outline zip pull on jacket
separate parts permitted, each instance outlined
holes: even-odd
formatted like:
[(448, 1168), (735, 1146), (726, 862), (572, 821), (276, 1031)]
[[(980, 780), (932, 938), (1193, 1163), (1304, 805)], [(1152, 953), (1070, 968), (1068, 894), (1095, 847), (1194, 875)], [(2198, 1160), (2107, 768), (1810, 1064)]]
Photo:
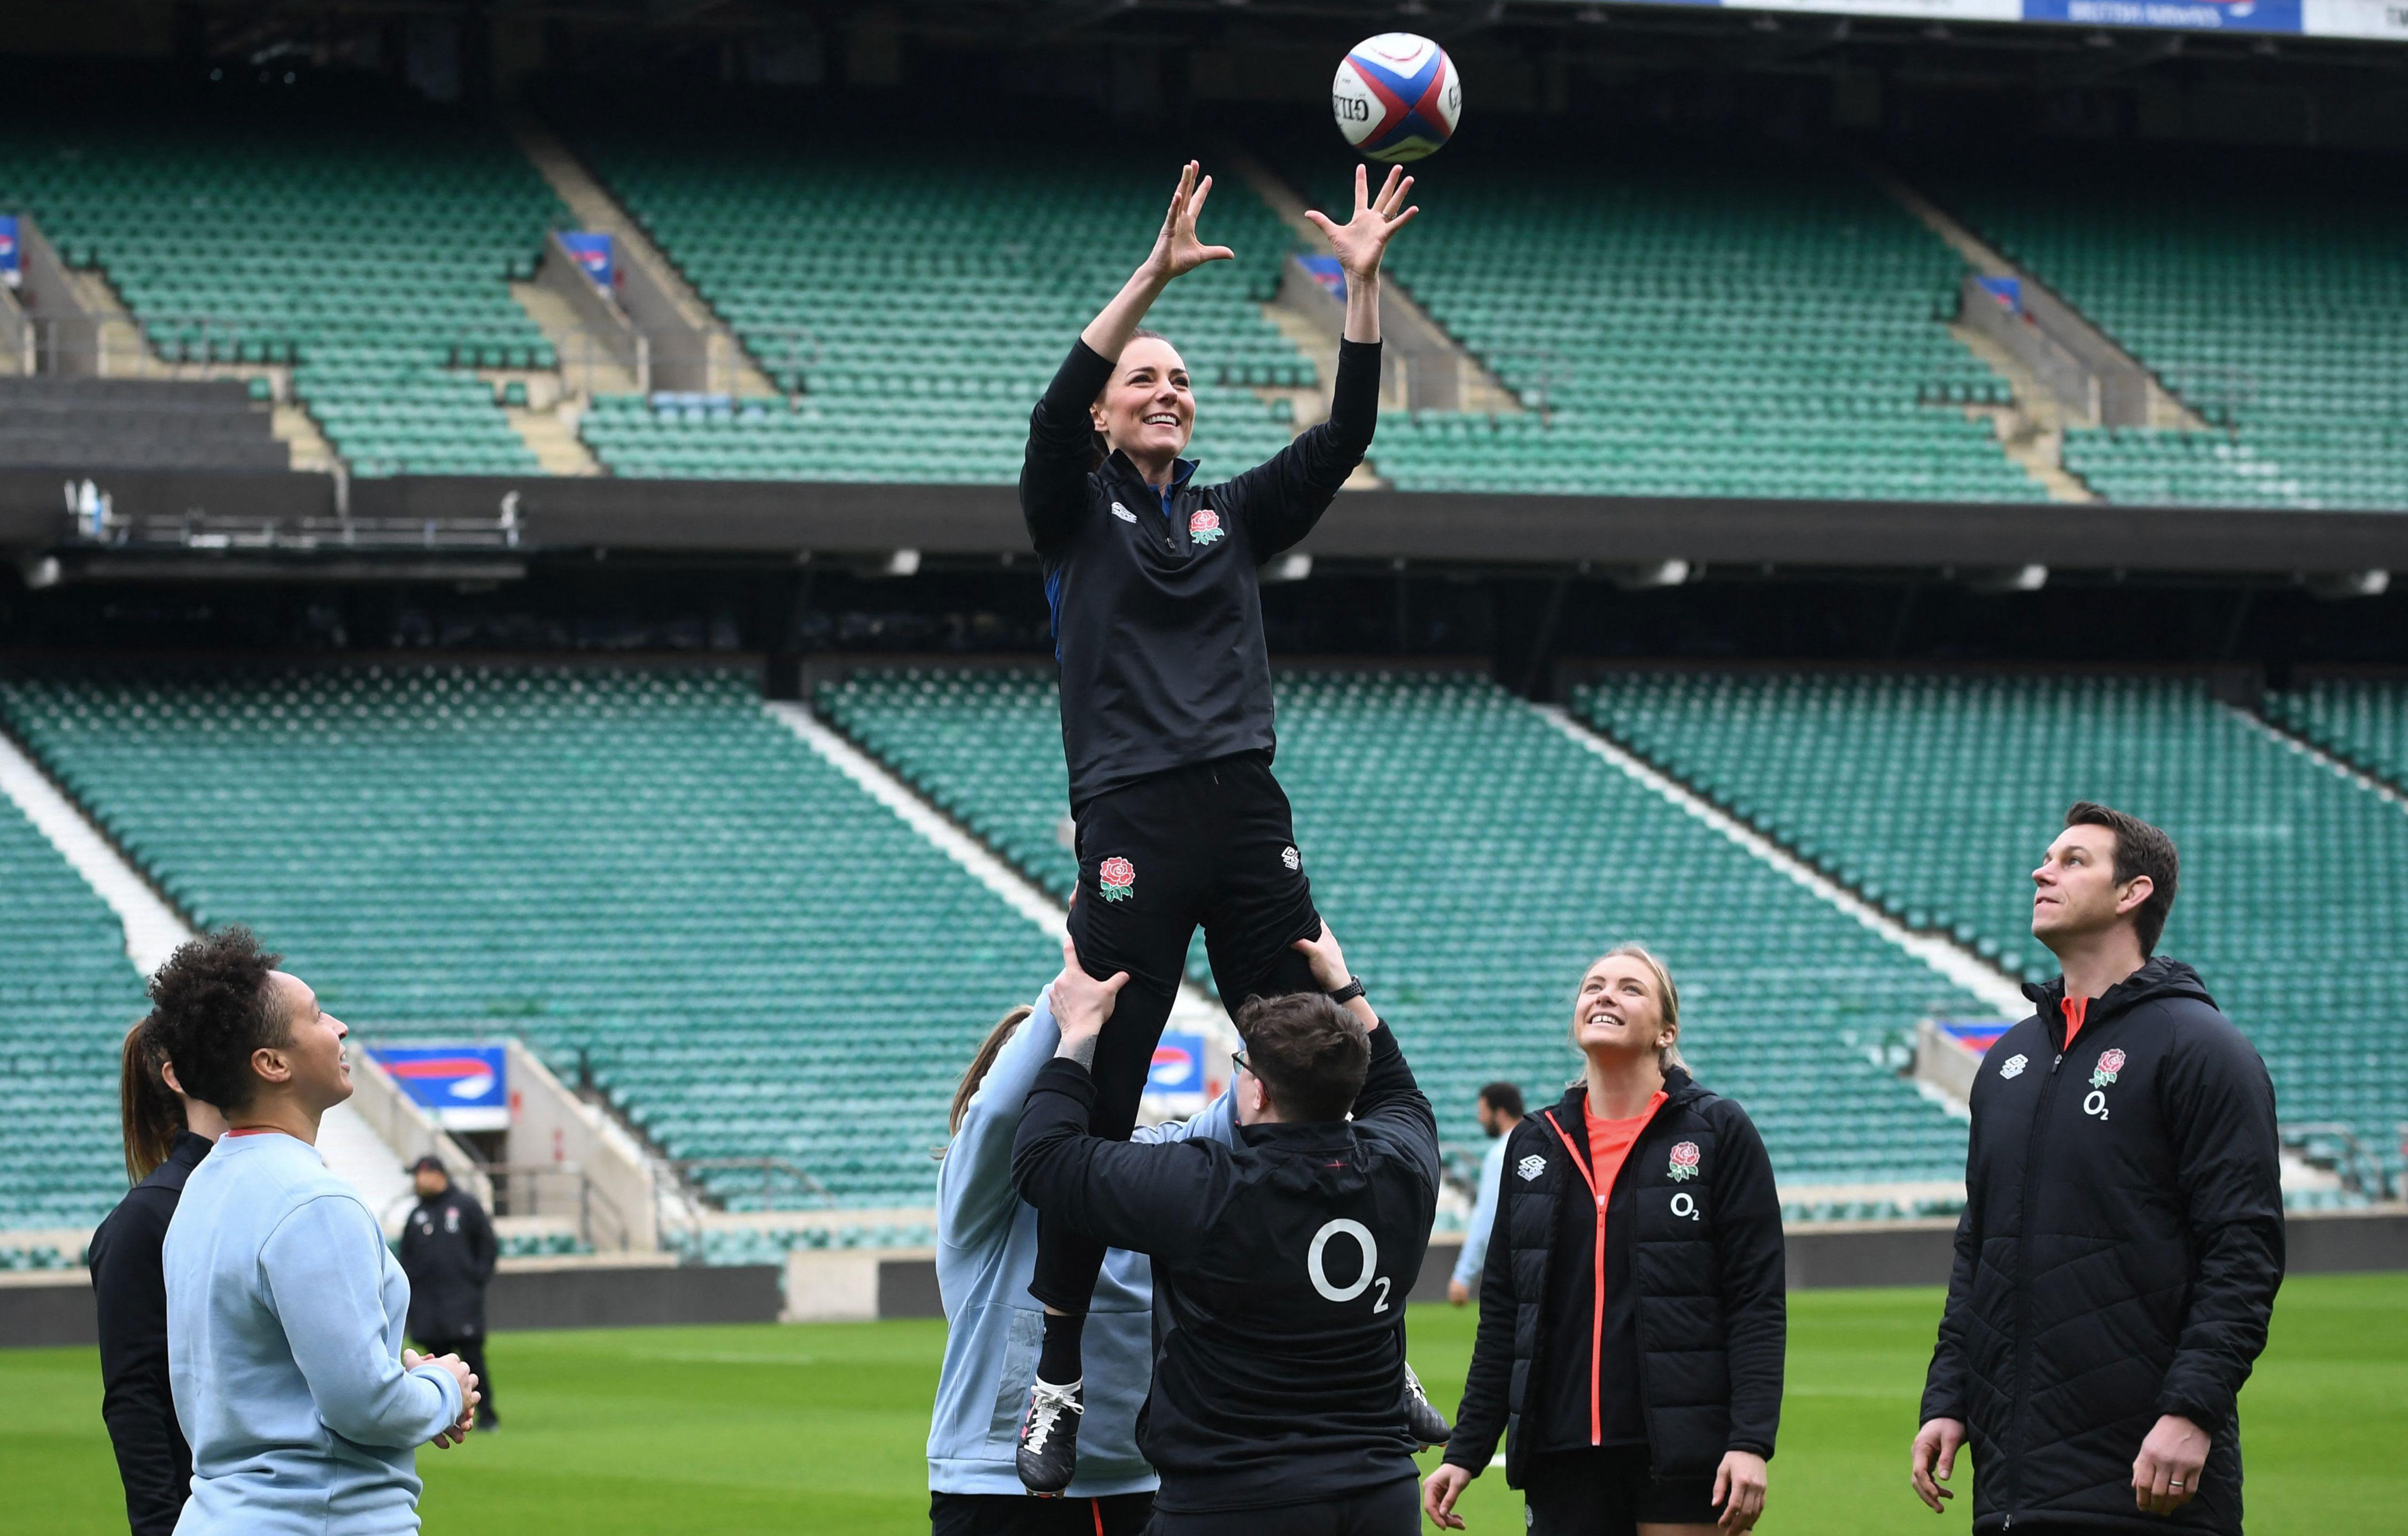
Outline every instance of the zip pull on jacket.
[(1577, 1148), (1551, 1110), (1541, 1112), (1570, 1155), (1571, 1164), (1590, 1191), (1595, 1208), (1593, 1278), (1593, 1306), (1588, 1387), (1591, 1445), (1602, 1444), (1601, 1378), (1607, 1286), (1607, 1213), (1614, 1184), (1632, 1147), (1670, 1096), (1659, 1088), (1638, 1116), (1612, 1121), (1584, 1111), (1586, 1149)]

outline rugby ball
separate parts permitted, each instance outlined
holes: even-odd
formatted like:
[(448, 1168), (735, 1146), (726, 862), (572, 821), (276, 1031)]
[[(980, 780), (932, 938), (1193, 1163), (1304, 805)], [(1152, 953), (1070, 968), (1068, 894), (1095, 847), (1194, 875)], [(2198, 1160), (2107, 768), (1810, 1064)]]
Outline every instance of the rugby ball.
[(1368, 38), (1352, 49), (1338, 67), (1333, 88), (1333, 116), (1349, 144), (1367, 158), (1389, 163), (1414, 162), (1434, 152), (1450, 139), (1459, 118), (1462, 93), (1458, 75), (1447, 53), (1432, 40), (1409, 33), (1389, 33)]

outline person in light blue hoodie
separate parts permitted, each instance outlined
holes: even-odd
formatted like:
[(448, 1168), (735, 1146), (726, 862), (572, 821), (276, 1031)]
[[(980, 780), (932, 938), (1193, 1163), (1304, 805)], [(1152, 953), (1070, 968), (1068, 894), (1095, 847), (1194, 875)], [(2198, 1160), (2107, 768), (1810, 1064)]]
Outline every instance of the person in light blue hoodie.
[(164, 1244), (169, 1371), (178, 1420), (193, 1452), (192, 1489), (175, 1530), (178, 1536), (398, 1536), (419, 1530), (415, 1447), (458, 1443), (473, 1424), (478, 1382), (454, 1356), (424, 1360), (402, 1350), (409, 1288), (372, 1214), (351, 1186), (328, 1172), (315, 1146), (322, 1115), (351, 1095), (342, 1025), (244, 928), (233, 926), (180, 946), (150, 983), (162, 1041), (187, 1092), (219, 1105), (230, 1128), (188, 1181)]
[[(1036, 1262), (1037, 1212), (1018, 1198), (1011, 1182), (1011, 1146), (1030, 1085), (1060, 1042), (1049, 998), (1041, 994), (1035, 1009), (1016, 1008), (991, 1031), (965, 1075), (953, 1106), (953, 1133), (940, 1166), (938, 1273), (949, 1331), (927, 1447), (933, 1536), (1133, 1536), (1146, 1528), (1158, 1478), (1136, 1447), (1136, 1417), (1150, 1389), (1153, 1363), (1151, 1267), (1146, 1256), (1119, 1250), (1108, 1252), (1084, 1332), (1085, 1393), (1077, 1475), (1062, 1498), (1029, 1496), (1014, 1466), (1021, 1417), (1034, 1380), (1044, 1321), (1043, 1306), (1027, 1293)], [(1226, 1091), (1194, 1118), (1139, 1129), (1133, 1141), (1230, 1140), (1232, 1103)]]

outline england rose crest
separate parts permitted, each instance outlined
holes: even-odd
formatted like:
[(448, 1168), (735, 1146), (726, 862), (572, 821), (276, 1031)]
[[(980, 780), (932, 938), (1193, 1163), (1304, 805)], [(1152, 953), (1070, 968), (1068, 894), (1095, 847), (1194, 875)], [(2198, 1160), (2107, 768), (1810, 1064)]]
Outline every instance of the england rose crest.
[(1115, 856), (1103, 861), (1098, 869), (1099, 895), (1107, 901), (1119, 901), (1133, 897), (1135, 874), (1134, 866), (1125, 858)]
[(1684, 1141), (1674, 1145), (1670, 1151), (1669, 1176), (1673, 1182), (1684, 1182), (1698, 1175), (1701, 1157), (1700, 1151), (1695, 1142)]
[(1224, 538), (1224, 530), (1217, 513), (1210, 508), (1199, 508), (1191, 513), (1188, 526), (1192, 540), (1200, 545), (1210, 545)]
[(2126, 1055), (2121, 1049), (2112, 1049), (2101, 1054), (2090, 1081), (2093, 1088), (2101, 1088), (2114, 1084), (2127, 1059)]

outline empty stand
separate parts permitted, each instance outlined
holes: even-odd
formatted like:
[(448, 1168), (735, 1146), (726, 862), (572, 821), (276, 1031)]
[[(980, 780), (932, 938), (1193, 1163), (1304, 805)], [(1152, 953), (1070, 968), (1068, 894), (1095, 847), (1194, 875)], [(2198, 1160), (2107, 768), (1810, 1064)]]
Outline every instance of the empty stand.
[[(1105, 137), (1090, 142), (1011, 135), (967, 157), (957, 137), (726, 121), (640, 121), (614, 102), (607, 111), (563, 108), (555, 115), (593, 168), (778, 386), (799, 395), (792, 407), (766, 409), (600, 400), (581, 428), (595, 455), (620, 475), (1002, 483), (1017, 477), (1030, 409), (1076, 337), (1144, 254), (1177, 176), (1178, 158)], [(1146, 322), (1180, 345), (1197, 382), (1197, 453), (1210, 479), (1229, 476), (1272, 453), (1289, 439), (1288, 407), (1256, 398), (1248, 387), (1311, 383), (1313, 368), (1261, 313), (1294, 237), (1237, 178), (1221, 179), (1204, 214), (1208, 237), (1240, 253), (1175, 282)]]
[(2191, 151), (2056, 157), (2042, 175), (2024, 167), (1934, 166), (1923, 179), (1942, 202), (2114, 337), (2185, 402), (2224, 431), (2182, 434), (2128, 427), (2069, 432), (2065, 462), (2112, 500), (2240, 507), (2408, 510), (2408, 380), (2398, 362), (2408, 346), (2408, 270), (2398, 255), (2408, 237), (2408, 212), (2393, 194), (2394, 169), (2324, 153), (2310, 157), (2226, 151), (2204, 162)]
[[(1012, 1003), (1031, 998), (1059, 962), (1051, 940), (776, 723), (741, 673), (380, 666), (254, 676), (57, 678), (0, 683), (0, 711), (66, 787), (183, 909), (204, 926), (249, 920), (366, 1040), (483, 1032), (523, 1035), (569, 1084), (589, 1080), (672, 1158), (775, 1158), (814, 1178), (848, 1206), (926, 1206), (952, 1086), (985, 1028)], [(760, 1203), (761, 1170), (722, 1168), (697, 1176), (734, 1208)], [(800, 1199), (801, 1182), (781, 1174), (772, 1199)]]
[(2288, 692), (2268, 693), (2263, 703), (2266, 715), (2339, 758), (2402, 790), (2408, 790), (2408, 680), (2330, 680), (2311, 681)]
[(290, 449), (273, 436), (271, 411), (237, 380), (183, 382), (44, 376), (0, 379), (0, 467), (83, 469), (170, 467), (196, 469), (270, 470), (289, 467)]
[[(17, 1131), (0, 1141), (0, 1229), (68, 1229), (91, 1227), (107, 1214), (126, 1188), (117, 1097), (118, 1060), (124, 1031), (148, 1010), (141, 979), (127, 957), (123, 931), (112, 911), (11, 802), (0, 797), (0, 1116)], [(51, 1244), (46, 1259), (33, 1249), (0, 1253), (0, 1269), (46, 1268), (80, 1258)]]
[[(1648, 142), (1580, 147), (1575, 154), (1514, 136), (1454, 145), (1414, 194), (1428, 212), (1390, 251), (1396, 279), (1532, 409), (1517, 416), (1425, 411), (1383, 421), (1371, 456), (1379, 471), (1400, 489), (1572, 494), (2042, 501), (2047, 494), (2007, 458), (1989, 428), (1961, 408), (2006, 402), (2008, 386), (1947, 334), (1962, 261), (1870, 183), (1842, 165), (1759, 147), (1728, 153)], [(1309, 196), (1340, 194), (1335, 166), (1302, 173)]]
[[(1280, 764), (1315, 895), (1386, 1016), (1397, 1023), (1450, 1137), (1476, 1140), (1469, 1111), (1479, 1084), (1504, 1076), (1548, 1102), (1578, 1064), (1568, 1040), (1570, 999), (1584, 967), (1616, 941), (1643, 939), (1666, 956), (1684, 990), (1684, 1052), (1709, 1085), (1742, 1099), (1758, 1120), (1785, 1186), (1961, 1178), (1964, 1129), (1874, 1059), (1921, 1016), (1979, 1014), (1980, 1005), (1950, 983), (1562, 734), (1533, 709), (1486, 682), (1464, 676), (1338, 673), (1282, 677)], [(1055, 833), (1066, 810), (1056, 689), (1043, 672), (871, 672), (821, 689), (819, 704), (835, 723), (1050, 890), (1067, 897), (1076, 869)], [(1189, 969), (1209, 985), (1198, 947)]]
[(553, 366), (552, 346), (509, 294), (509, 279), (530, 276), (559, 203), (502, 132), (462, 113), (435, 108), (395, 83), (364, 76), (281, 93), (245, 84), (20, 105), (0, 117), (0, 207), (32, 210), (69, 265), (102, 271), (136, 319), (153, 353), (171, 361), (291, 365), (294, 390), (355, 474), (529, 472), (538, 466), (471, 368)]
[(2401, 1123), (2408, 1120), (2408, 1065), (2400, 1055), (2408, 1007), (2408, 811), (2335, 774), (2212, 697), (2202, 681), (2128, 678), (1686, 674), (1617, 676), (1584, 692), (1579, 706), (1603, 729), (1916, 928), (1944, 932), (2038, 981), (2056, 974), (2054, 959), (2029, 934), (2031, 870), (2074, 799), (2094, 798), (2157, 823), (2178, 842), (2183, 876), (2162, 950), (2198, 966), (2211, 992), (2267, 1057), (2287, 1124), (2342, 1121), (2397, 1175)]

